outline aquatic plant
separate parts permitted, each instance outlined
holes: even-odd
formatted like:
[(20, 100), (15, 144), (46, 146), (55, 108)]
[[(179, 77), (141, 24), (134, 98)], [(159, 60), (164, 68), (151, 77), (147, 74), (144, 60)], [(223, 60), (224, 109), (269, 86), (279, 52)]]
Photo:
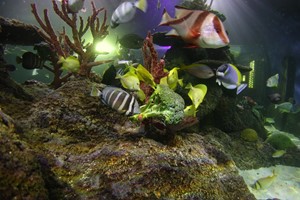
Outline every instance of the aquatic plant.
[(296, 149), (297, 147), (293, 141), (292, 141), (290, 137), (285, 134), (281, 133), (273, 133), (268, 137), (266, 141), (272, 145), (275, 149), (282, 150), (292, 149)]
[[(153, 77), (155, 84), (159, 84), (161, 79), (166, 76), (168, 75), (168, 73), (164, 71), (165, 63), (166, 62), (162, 59), (158, 60), (158, 56), (153, 43), (153, 38), (150, 32), (149, 31), (146, 38), (145, 38), (142, 50), (144, 62), (144, 66), (150, 73)], [(148, 84), (142, 81), (141, 82), (140, 87), (143, 91), (146, 97), (146, 102), (154, 91), (152, 87)]]
[(185, 104), (184, 100), (180, 95), (176, 93), (171, 89), (167, 86), (158, 84), (155, 90), (151, 96), (147, 104), (142, 107), (141, 108), (141, 113), (138, 114), (133, 116), (133, 119), (139, 120), (141, 121), (150, 118), (155, 118), (161, 120), (165, 125), (178, 124), (184, 117), (184, 110)]
[[(108, 35), (108, 25), (106, 25), (107, 17), (105, 8), (96, 9), (93, 1), (91, 2), (92, 8), (92, 14), (87, 18), (85, 25), (82, 17), (78, 17), (77, 13), (73, 13), (69, 17), (66, 1), (61, 1), (61, 8), (60, 10), (55, 0), (52, 0), (53, 8), (55, 12), (71, 29), (72, 33), (72, 37), (67, 35), (65, 27), (64, 27), (61, 33), (56, 33), (52, 25), (48, 15), (48, 9), (44, 9), (44, 21), (42, 20), (37, 11), (36, 4), (31, 4), (32, 12), (40, 26), (39, 33), (49, 45), (52, 52), (51, 57), (51, 61), (53, 65), (53, 69), (48, 69), (54, 73), (54, 81), (50, 84), (56, 88), (68, 80), (68, 78), (75, 72), (68, 72), (67, 75), (62, 76), (61, 64), (57, 63), (60, 57), (67, 58), (74, 52), (78, 54), (78, 58), (80, 65), (79, 69), (77, 73), (82, 76), (89, 77), (92, 67), (112, 61), (110, 60), (94, 61), (98, 54), (95, 50), (95, 45), (102, 40)], [(89, 29), (93, 38), (91, 43), (86, 43), (83, 37), (87, 32)], [(102, 22), (101, 24), (98, 16), (100, 12), (104, 12)], [(77, 23), (79, 18), (79, 28)]]
[(242, 130), (241, 134), (241, 138), (245, 140), (245, 141), (254, 142), (258, 140), (258, 136), (257, 132), (253, 129), (248, 128), (243, 130)]
[(213, 0), (210, 0), (209, 4), (208, 1), (209, 0), (194, 0), (190, 1), (184, 1), (181, 5), (181, 6), (186, 7), (190, 9), (201, 10), (210, 10), (213, 2)]

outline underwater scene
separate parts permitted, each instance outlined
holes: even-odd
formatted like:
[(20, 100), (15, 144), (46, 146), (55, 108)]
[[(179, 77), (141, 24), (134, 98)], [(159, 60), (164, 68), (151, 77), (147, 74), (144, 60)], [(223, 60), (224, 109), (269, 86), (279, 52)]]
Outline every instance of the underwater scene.
[(0, 0), (0, 200), (38, 199), (173, 200), (300, 200), (300, 1), (295, 0), (66, 0)]

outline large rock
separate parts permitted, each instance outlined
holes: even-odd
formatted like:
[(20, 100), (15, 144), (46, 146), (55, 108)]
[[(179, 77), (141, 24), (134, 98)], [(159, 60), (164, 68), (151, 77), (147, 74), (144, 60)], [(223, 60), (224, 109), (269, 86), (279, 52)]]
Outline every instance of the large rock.
[[(64, 86), (33, 102), (29, 109), (24, 111), (28, 117), (16, 120), (25, 132), (20, 135), (22, 140), (30, 145), (33, 151), (32, 158), (33, 162), (26, 162), (21, 164), (22, 168), (35, 168), (41, 176), (41, 191), (48, 190), (40, 193), (51, 199), (196, 199), (255, 199), (240, 176), (232, 159), (224, 152), (221, 144), (214, 140), (196, 133), (179, 133), (166, 145), (144, 136), (142, 130), (138, 124), (134, 124), (125, 116), (117, 113), (102, 103), (98, 98), (90, 97), (89, 93), (92, 87), (92, 83), (86, 80), (76, 80), (67, 82)], [(5, 178), (20, 180), (13, 175)], [(5, 146), (3, 151), (8, 151), (9, 146)], [(21, 197), (26, 198), (26, 196), (21, 193)], [(99, 89), (104, 86), (98, 85)]]

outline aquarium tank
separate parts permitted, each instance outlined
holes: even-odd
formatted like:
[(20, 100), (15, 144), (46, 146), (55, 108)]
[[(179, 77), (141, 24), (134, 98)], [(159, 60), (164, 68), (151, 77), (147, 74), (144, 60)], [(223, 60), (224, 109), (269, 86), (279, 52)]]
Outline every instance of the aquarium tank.
[(300, 1), (294, 0), (87, 0), (0, 0), (0, 199), (46, 199), (165, 200), (230, 200), (234, 199), (287, 200), (300, 200), (300, 31)]

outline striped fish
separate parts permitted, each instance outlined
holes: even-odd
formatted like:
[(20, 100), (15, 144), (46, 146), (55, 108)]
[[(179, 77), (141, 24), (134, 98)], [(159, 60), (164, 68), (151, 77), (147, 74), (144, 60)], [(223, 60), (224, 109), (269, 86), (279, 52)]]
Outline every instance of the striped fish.
[(123, 90), (122, 89), (110, 86), (106, 86), (103, 90), (101, 94), (101, 99), (104, 103), (120, 113), (124, 113), (125, 115), (129, 115), (136, 114), (140, 113), (140, 108), (138, 103), (134, 96)]
[(119, 24), (124, 23), (126, 23), (130, 21), (134, 18), (136, 11), (137, 8), (143, 11), (144, 12), (146, 12), (147, 8), (147, 0), (138, 0), (135, 2), (130, 2), (128, 1), (124, 2), (117, 7), (113, 13), (111, 19), (111, 23), (110, 21), (111, 28), (116, 28)]
[(18, 64), (22, 63), (22, 67), (26, 69), (39, 69), (43, 68), (44, 64), (45, 64), (45, 60), (41, 59), (40, 56), (31, 52), (25, 52), (22, 56), (22, 58), (18, 56), (16, 57), (16, 61)]
[(229, 39), (225, 31), (223, 24), (219, 18), (214, 14), (210, 12), (206, 11), (194, 10), (190, 10), (177, 6), (174, 8), (176, 9), (175, 18), (170, 17), (170, 16), (165, 9), (159, 26), (171, 26), (173, 29), (167, 35), (179, 36), (186, 42), (194, 46), (204, 48), (219, 48), (225, 46), (229, 44)]

